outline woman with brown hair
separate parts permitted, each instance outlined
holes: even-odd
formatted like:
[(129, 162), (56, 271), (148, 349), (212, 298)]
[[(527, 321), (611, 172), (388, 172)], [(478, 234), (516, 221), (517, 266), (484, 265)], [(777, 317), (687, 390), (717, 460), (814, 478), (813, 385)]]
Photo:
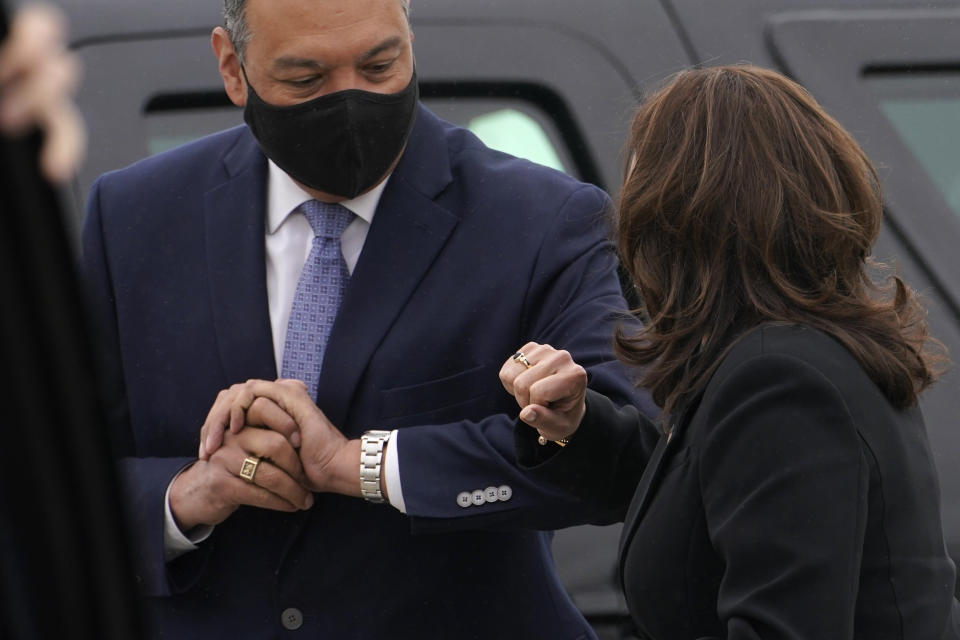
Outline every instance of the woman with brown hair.
[(641, 333), (615, 336), (622, 358), (642, 371), (640, 381), (664, 409), (662, 425), (654, 426), (631, 407), (622, 408), (586, 389), (586, 374), (565, 352), (531, 342), (502, 366), (501, 380), (522, 408), (517, 434), (518, 459), (531, 471), (589, 500), (625, 509), (619, 567), (628, 603), (642, 637), (676, 640), (687, 638), (893, 638), (959, 638), (954, 567), (945, 550), (941, 526), (938, 484), (916, 396), (933, 382), (945, 359), (927, 333), (923, 309), (899, 277), (880, 287), (870, 279), (868, 256), (881, 224), (882, 204), (877, 175), (856, 142), (799, 85), (772, 71), (747, 65), (683, 71), (639, 109), (627, 148), (630, 160), (616, 224), (619, 250), (641, 296), (649, 321)]

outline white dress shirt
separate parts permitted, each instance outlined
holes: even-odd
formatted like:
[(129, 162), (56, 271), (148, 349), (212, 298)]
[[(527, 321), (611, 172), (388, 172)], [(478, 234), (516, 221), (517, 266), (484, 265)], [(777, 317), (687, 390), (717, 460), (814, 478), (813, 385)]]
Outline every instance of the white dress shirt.
[[(299, 206), (313, 198), (272, 162), (268, 161), (267, 217), (265, 233), (267, 294), (277, 372), (282, 370), (283, 351), (289, 316), (301, 271), (311, 250), (314, 234), (305, 216), (297, 210)], [(384, 189), (389, 181), (389, 177), (371, 191), (340, 203), (357, 216), (341, 235), (341, 249), (349, 274), (353, 273), (363, 248), (371, 224)], [(213, 527), (198, 527), (187, 536), (179, 530), (172, 515), (169, 498), (171, 490), (169, 486), (166, 495), (166, 513), (164, 537), (165, 555), (168, 561), (196, 548), (196, 544), (203, 541), (212, 533)], [(385, 477), (390, 504), (405, 514), (405, 507), (400, 480), (398, 456), (398, 432), (394, 430), (390, 439), (382, 469)]]

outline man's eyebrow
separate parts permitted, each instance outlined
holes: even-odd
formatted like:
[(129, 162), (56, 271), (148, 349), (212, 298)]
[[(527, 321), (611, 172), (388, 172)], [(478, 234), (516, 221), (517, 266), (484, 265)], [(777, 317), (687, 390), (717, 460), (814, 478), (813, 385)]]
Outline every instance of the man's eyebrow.
[[(314, 59), (288, 56), (284, 56), (275, 60), (272, 65), (276, 71), (283, 71), (295, 69), (307, 69), (317, 71), (325, 71), (330, 67)], [(357, 57), (357, 62), (361, 63), (370, 59), (385, 51), (397, 48), (401, 46), (403, 40), (398, 35), (385, 40), (364, 52)]]
[(359, 64), (370, 59), (385, 51), (400, 47), (403, 41), (400, 36), (395, 36), (387, 39), (363, 53), (356, 59)]
[(274, 61), (272, 65), (276, 70), (307, 69), (319, 71), (327, 70), (328, 66), (318, 61), (313, 59), (293, 57), (280, 57)]

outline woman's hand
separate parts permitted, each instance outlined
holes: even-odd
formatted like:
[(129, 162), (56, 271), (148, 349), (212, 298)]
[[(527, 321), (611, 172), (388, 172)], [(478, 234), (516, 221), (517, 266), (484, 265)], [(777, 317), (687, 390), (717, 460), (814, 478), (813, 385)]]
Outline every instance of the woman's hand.
[(514, 396), (522, 410), (519, 419), (534, 428), (546, 439), (555, 441), (570, 437), (577, 430), (585, 412), (585, 394), (587, 386), (587, 374), (583, 367), (575, 363), (568, 352), (557, 350), (550, 346), (530, 342), (506, 361), (500, 370), (499, 377), (507, 392)]
[(19, 136), (38, 125), (46, 135), (41, 154), (42, 169), (47, 178), (55, 182), (64, 182), (76, 171), (85, 149), (86, 133), (80, 115), (72, 99), (81, 75), (81, 68), (77, 56), (66, 49), (66, 22), (62, 12), (49, 4), (26, 6), (15, 14), (7, 40), (0, 48), (0, 130), (9, 135)]

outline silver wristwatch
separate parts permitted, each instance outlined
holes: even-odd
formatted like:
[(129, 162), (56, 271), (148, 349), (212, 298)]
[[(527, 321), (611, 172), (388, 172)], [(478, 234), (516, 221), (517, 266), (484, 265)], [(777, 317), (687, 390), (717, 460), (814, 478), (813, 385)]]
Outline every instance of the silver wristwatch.
[(381, 491), (381, 471), (383, 463), (383, 453), (392, 431), (380, 430), (365, 431), (361, 438), (361, 459), (360, 463), (361, 495), (365, 500), (375, 503), (382, 503), (386, 502)]

